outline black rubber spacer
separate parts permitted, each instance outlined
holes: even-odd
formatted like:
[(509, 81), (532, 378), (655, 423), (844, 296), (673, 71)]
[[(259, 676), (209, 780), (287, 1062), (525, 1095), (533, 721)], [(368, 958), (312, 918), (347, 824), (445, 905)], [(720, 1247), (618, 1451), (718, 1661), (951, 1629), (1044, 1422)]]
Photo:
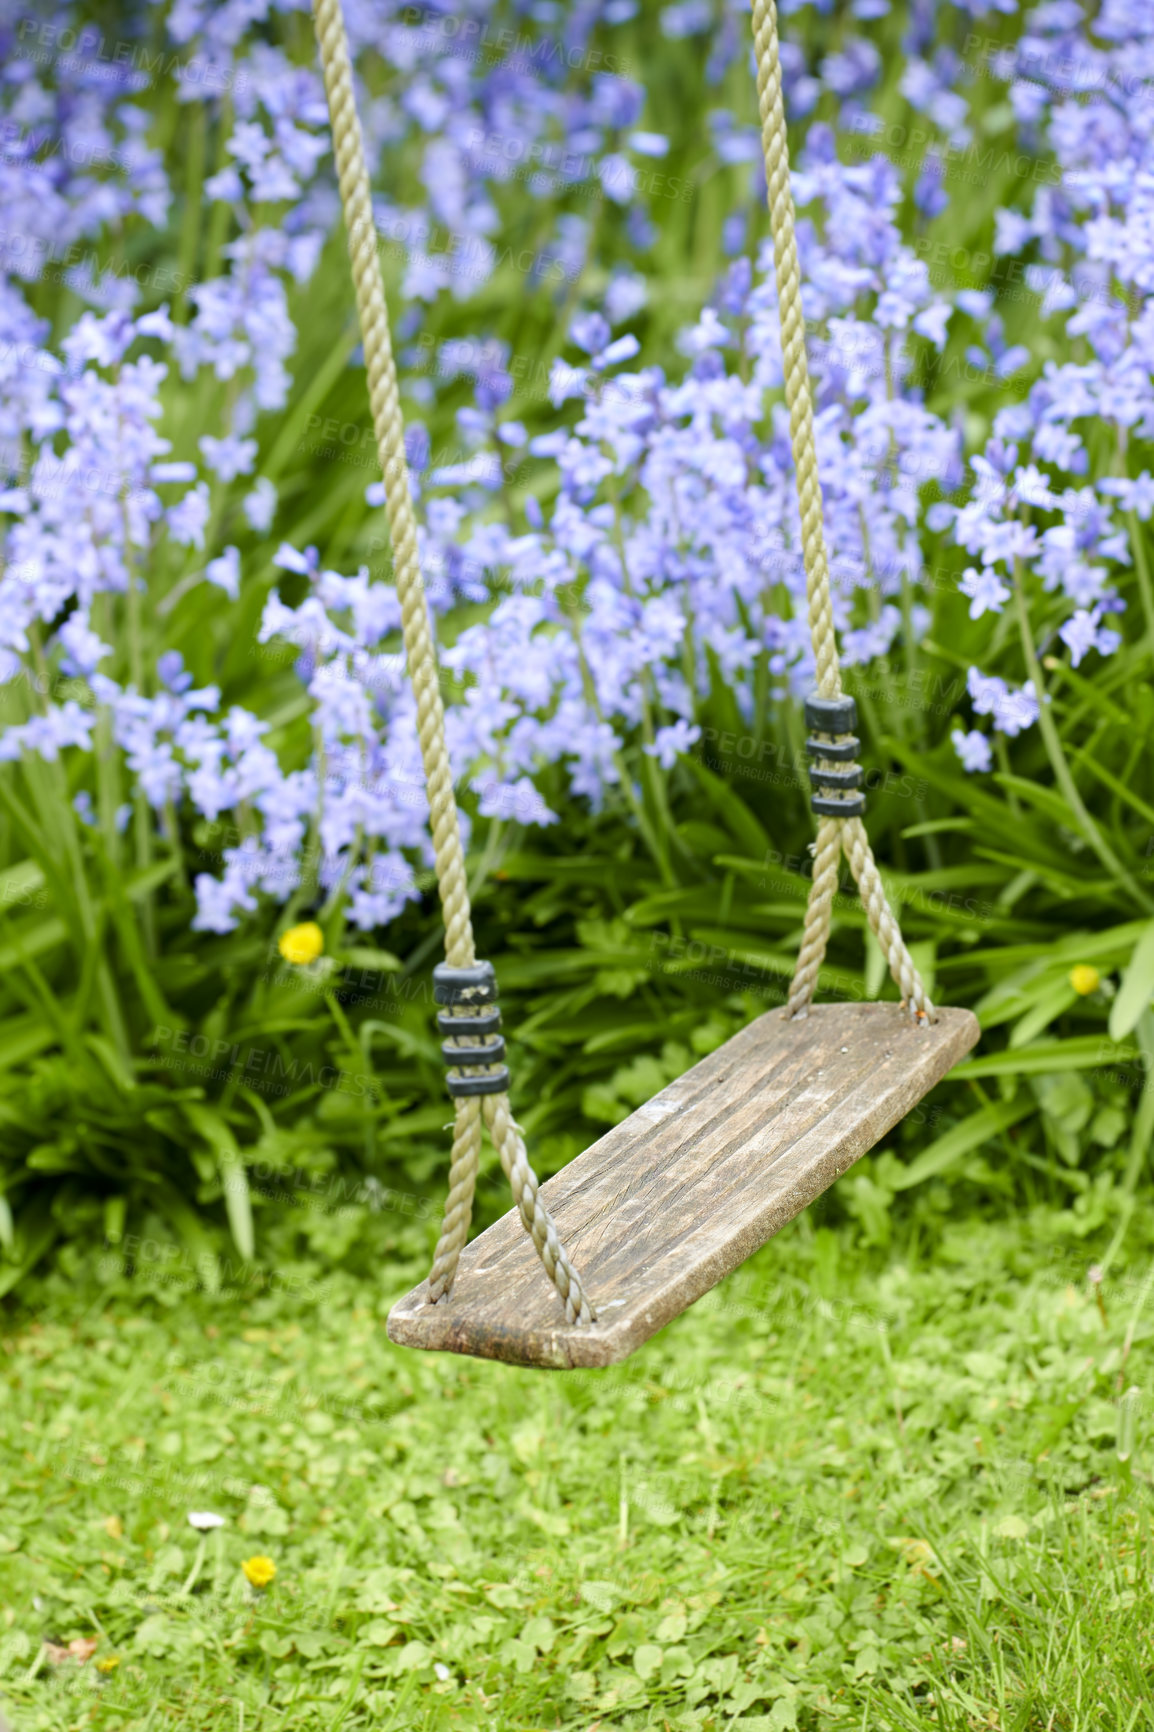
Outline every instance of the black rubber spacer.
[(447, 1074), (446, 1082), (449, 1093), (455, 1098), (483, 1096), (492, 1094), (507, 1093), (509, 1086), (509, 1072), (507, 1067), (502, 1066), (497, 1070), (489, 1074), (471, 1075), (456, 1075), (451, 1072)]
[(491, 1008), (479, 1010), (476, 1015), (460, 1015), (447, 1011), (439, 1012), (437, 1018), (438, 1028), (443, 1035), (482, 1035), (496, 1032), (501, 1027), (501, 1012), (495, 1004)]
[(838, 699), (824, 699), (815, 694), (805, 699), (805, 720), (807, 728), (816, 733), (843, 735), (853, 733), (857, 726), (856, 702), (851, 696)]
[(494, 1003), (498, 996), (495, 972), (490, 962), (480, 962), (471, 967), (459, 968), (443, 963), (435, 965), (433, 972), (435, 1003), (444, 1005)]
[(846, 768), (823, 769), (811, 768), (810, 775), (816, 793), (827, 790), (851, 790), (859, 788), (862, 783), (863, 772), (860, 765), (853, 765)]
[(837, 818), (850, 818), (863, 816), (866, 804), (865, 796), (860, 794), (847, 799), (826, 798), (819, 794), (813, 794), (810, 801), (811, 809), (817, 816)]
[(806, 740), (806, 751), (810, 758), (827, 760), (833, 762), (850, 762), (856, 758), (860, 749), (860, 741), (854, 736), (842, 739), (826, 741), (810, 738)]
[(442, 1055), (447, 1065), (466, 1067), (491, 1064), (503, 1061), (505, 1057), (505, 1041), (501, 1035), (479, 1046), (459, 1046), (449, 1041), (442, 1045)]

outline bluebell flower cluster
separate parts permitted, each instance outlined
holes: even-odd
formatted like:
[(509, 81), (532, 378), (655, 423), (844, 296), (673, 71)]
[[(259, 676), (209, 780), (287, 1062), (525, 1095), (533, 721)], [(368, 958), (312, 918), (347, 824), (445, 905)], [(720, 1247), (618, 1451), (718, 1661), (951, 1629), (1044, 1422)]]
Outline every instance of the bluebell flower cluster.
[[(632, 0), (517, 6), (499, 31), (489, 0), (346, 0), (371, 159), (408, 170), (380, 177), (375, 213), (382, 249), (401, 249), (403, 300), (469, 299), (500, 268), (516, 210), (543, 213), (524, 281), (566, 308), (567, 346), (548, 371), (549, 432), (516, 412), (515, 362), (504, 342), (442, 344), (433, 374), (407, 382), (411, 402), (472, 382), (451, 460), (436, 460), (418, 422), (407, 440), (430, 606), (443, 639), (449, 747), (466, 820), (553, 825), (562, 798), (629, 807), (645, 763), (669, 773), (700, 739), (699, 708), (720, 679), (751, 721), (760, 695), (800, 694), (813, 678), (771, 244), (749, 241), (765, 183), (752, 97), (740, 114), (721, 104), (730, 69), (748, 53), (746, 9), (734, 0), (676, 0), (661, 12), (667, 36), (707, 41), (709, 170), (741, 168), (747, 194), (728, 217), (722, 275), (661, 366), (645, 352), (646, 263), (670, 140), (650, 122), (640, 73), (603, 45), (634, 15)], [(363, 568), (341, 574), (314, 548), (280, 543), (256, 637), (292, 648), (314, 740), (309, 759), (281, 757), (265, 720), (195, 682), (175, 649), (148, 666), (140, 650), (143, 606), (160, 625), (198, 584), (224, 609), (246, 602), (245, 533), (272, 535), (280, 503), (275, 480), (260, 472), (268, 421), (289, 403), (297, 335), (290, 310), (339, 221), (321, 80), (289, 29), (304, 0), (180, 0), (160, 6), (179, 101), (212, 109), (223, 151), (204, 189), (221, 238), (200, 283), (150, 281), (96, 264), (88, 243), (136, 224), (164, 225), (173, 202), (162, 152), (149, 141), (149, 63), (136, 50), (106, 66), (99, 32), (72, 25), (73, 48), (3, 0), (5, 142), (0, 164), (0, 440), (5, 557), (0, 582), (0, 684), (51, 667), (70, 683), (0, 735), (0, 760), (92, 753), (102, 736), (123, 754), (136, 803), (161, 833), (198, 818), (235, 826), (236, 843), (195, 879), (198, 929), (225, 933), (270, 901), (327, 897), (362, 931), (386, 926), (416, 896), (431, 859), (421, 764), (392, 587)], [(1030, 352), (1009, 342), (990, 290), (935, 288), (924, 255), (902, 235), (907, 190), (922, 227), (946, 210), (950, 155), (969, 148), (972, 69), (934, 39), (935, 5), (912, 6), (899, 91), (932, 143), (913, 184), (881, 149), (869, 108), (884, 70), (875, 43), (849, 29), (813, 59), (788, 40), (782, 58), (791, 116), (808, 122), (793, 181), (837, 627), (846, 664), (864, 666), (925, 629), (926, 535), (949, 536), (971, 618), (991, 623), (1017, 598), (1045, 597), (1052, 638), (1075, 667), (1120, 645), (1118, 578), (1132, 559), (1130, 530), (1154, 510), (1151, 475), (1130, 473), (1129, 447), (1154, 429), (1149, 206), (1154, 120), (1136, 69), (1154, 70), (1154, 23), (1138, 0), (1105, 0), (1090, 37), (1082, 9), (1059, 0), (1034, 9), (1015, 59), (983, 69), (1005, 82), (1019, 135), (1061, 168), (998, 218), (998, 257), (1021, 256), (1062, 354), (1020, 391)], [(988, 443), (967, 454), (961, 424), (927, 406), (924, 378), (955, 337), (1007, 388)], [(966, 685), (973, 717), (1013, 739), (1039, 719), (1034, 682), (972, 667)], [(84, 309), (55, 344), (34, 292), (54, 263)], [(592, 274), (593, 200), (622, 220), (610, 267)], [(951, 735), (966, 771), (990, 768), (993, 737), (977, 725)], [(1118, 461), (1096, 479), (1086, 438), (1091, 426), (1111, 429)], [(190, 429), (171, 406), (201, 387), (213, 419)], [(885, 0), (856, 0), (862, 25), (885, 14)], [(80, 793), (78, 819), (97, 823), (91, 794)], [(840, 133), (821, 116), (835, 98)]]
[[(768, 242), (755, 268), (746, 258), (728, 268), (714, 301), (681, 336), (686, 372), (670, 380), (659, 367), (632, 368), (641, 345), (596, 310), (577, 314), (570, 329), (572, 356), (553, 367), (550, 401), (570, 418), (553, 432), (529, 438), (520, 423), (499, 419), (513, 385), (495, 346), (471, 407), (457, 418), (468, 459), (430, 471), (419, 438), (409, 440), (422, 503), (422, 561), (434, 610), (447, 615), (462, 602), (496, 598), (483, 621), (457, 630), (441, 658), (463, 694), (446, 717), (451, 759), (480, 816), (544, 825), (557, 819), (536, 785), (543, 768), (563, 765), (569, 791), (598, 809), (629, 788), (639, 750), (668, 770), (701, 734), (693, 717), (717, 667), (752, 716), (758, 659), (767, 661), (775, 689), (801, 691), (812, 678), (796, 500), (785, 411), (776, 294)], [(816, 127), (797, 179), (802, 259), (811, 316), (827, 336), (814, 345), (814, 374), (838, 617), (846, 660), (862, 664), (888, 650), (901, 624), (900, 587), (920, 580), (919, 493), (930, 479), (952, 490), (962, 477), (959, 435), (926, 409), (911, 378), (916, 341), (941, 346), (948, 312), (896, 226), (900, 179), (886, 161), (840, 165), (828, 130)], [(386, 651), (400, 621), (390, 588), (320, 570), (315, 551), (284, 548), (277, 563), (309, 579), (311, 593), (294, 608), (272, 596), (260, 632), (298, 645), (324, 748), (322, 848), (328, 876), (347, 874), (355, 922), (381, 923), (415, 892), (408, 859), (428, 860), (413, 707), (397, 656)], [(315, 771), (257, 791), (253, 809), (279, 820), (230, 859), (222, 880), (200, 879), (201, 921), (220, 930), (251, 906), (252, 888), (285, 892), (283, 854), (296, 852), (318, 795)], [(545, 467), (540, 492), (555, 499), (548, 518), (532, 493), (519, 523), (501, 506), (501, 445), (523, 446)]]
[[(1154, 499), (1150, 473), (1127, 474), (1129, 448), (1154, 434), (1154, 259), (1149, 222), (1150, 175), (1154, 160), (1154, 14), (1138, 0), (1107, 0), (1093, 19), (1071, 0), (1055, 0), (1029, 10), (1026, 31), (1015, 49), (991, 50), (984, 71), (1005, 83), (1023, 145), (1054, 158), (1058, 174), (1033, 188), (1029, 208), (998, 210), (995, 250), (1000, 259), (1026, 258), (1024, 276), (1066, 360), (1048, 359), (1026, 395), (999, 410), (985, 452), (973, 458), (973, 494), (960, 508), (942, 501), (930, 514), (976, 560), (961, 581), (973, 618), (1001, 613), (1017, 590), (1024, 603), (1043, 596), (1053, 635), (1077, 670), (1088, 655), (1110, 656), (1122, 643), (1118, 580), (1130, 568), (1138, 523), (1147, 521)], [(968, 686), (976, 715), (991, 717), (994, 729), (1011, 738), (1038, 719), (1038, 697), (1030, 680), (1021, 686), (972, 667)], [(984, 328), (984, 353), (1003, 377), (1012, 373), (1027, 353), (1008, 353), (987, 292), (967, 308)], [(991, 761), (976, 732), (957, 732), (953, 739), (965, 769), (987, 769)], [(1114, 455), (1107, 472), (1095, 477), (1087, 440), (1106, 433)]]

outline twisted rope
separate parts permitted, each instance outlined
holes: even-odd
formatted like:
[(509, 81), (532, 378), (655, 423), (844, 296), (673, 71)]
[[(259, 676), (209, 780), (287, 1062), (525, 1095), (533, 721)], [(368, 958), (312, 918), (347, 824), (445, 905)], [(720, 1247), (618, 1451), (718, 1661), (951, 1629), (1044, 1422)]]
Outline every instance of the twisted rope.
[[(418, 737), (425, 776), (438, 884), (444, 914), (446, 960), (455, 967), (469, 967), (476, 961), (466, 874), (450, 765), (446, 745), (436, 656), (417, 551), (417, 532), (404, 451), (403, 426), (362, 136), (354, 98), (351, 62), (340, 0), (314, 0), (313, 12), (327, 94), (334, 149), (363, 345), (371, 408), (383, 478), (406, 657), (416, 701)], [(507, 1095), (485, 1097), (484, 1114), (524, 1223), (565, 1306), (568, 1321), (592, 1322), (592, 1312), (543, 1202), (518, 1129), (509, 1112)], [(450, 1291), (467, 1235), (478, 1166), (482, 1117), (477, 1098), (457, 1099), (449, 1198), (429, 1285), (433, 1302)]]
[(449, 1182), (449, 1189), (438, 1243), (429, 1277), (429, 1298), (433, 1304), (451, 1291), (461, 1253), (467, 1241), (478, 1170), (482, 1135), (481, 1102), (475, 1097), (457, 1100)]
[[(828, 700), (843, 696), (832, 605), (813, 423), (812, 399), (805, 347), (803, 313), (774, 0), (752, 0), (757, 82), (780, 315), (785, 395), (789, 413), (801, 522), (809, 623), (819, 695)], [(819, 826), (803, 939), (785, 1013), (790, 1016), (804, 1015), (811, 1001), (828, 941), (840, 853), (845, 849), (873, 931), (913, 1018), (934, 1020), (934, 1009), (892, 915), (861, 818), (825, 818)]]

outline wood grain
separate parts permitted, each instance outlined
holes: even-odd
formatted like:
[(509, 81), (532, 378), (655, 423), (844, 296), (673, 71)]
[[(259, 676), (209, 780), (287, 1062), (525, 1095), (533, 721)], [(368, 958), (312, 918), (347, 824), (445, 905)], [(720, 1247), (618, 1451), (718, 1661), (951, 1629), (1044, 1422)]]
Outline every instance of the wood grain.
[(551, 1368), (603, 1366), (622, 1360), (759, 1248), (870, 1149), (978, 1040), (978, 1022), (967, 1010), (942, 1009), (934, 1027), (917, 1029), (895, 1004), (817, 1005), (804, 1020), (788, 1020), (777, 1009), (761, 1017), (654, 1097), (543, 1185), (542, 1192), (598, 1314), (592, 1327), (570, 1324), (514, 1209), (465, 1248), (451, 1295), (432, 1306), (425, 1281), (392, 1307), (387, 1334), (395, 1343)]

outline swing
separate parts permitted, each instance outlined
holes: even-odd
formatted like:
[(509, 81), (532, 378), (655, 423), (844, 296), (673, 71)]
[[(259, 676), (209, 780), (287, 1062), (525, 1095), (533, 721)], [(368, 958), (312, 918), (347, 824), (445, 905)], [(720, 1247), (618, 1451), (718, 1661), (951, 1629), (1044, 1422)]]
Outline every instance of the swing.
[[(341, 0), (313, 0), (390, 529), (407, 662), (414, 688), (438, 882), (444, 915), (446, 961), (434, 968), (434, 991), (455, 1121), (446, 1211), (430, 1276), (392, 1307), (387, 1332), (395, 1343), (548, 1367), (603, 1366), (622, 1360), (752, 1254), (871, 1148), (975, 1044), (980, 1028), (971, 1011), (933, 1007), (891, 912), (865, 830), (854, 700), (842, 693), (824, 540), (773, 0), (752, 0), (757, 77), (781, 322), (785, 385), (796, 471), (817, 686), (805, 706), (817, 838), (801, 948), (786, 1008), (762, 1015), (539, 1187), (511, 1111), (494, 969), (476, 958), (466, 877), (403, 443), (403, 426)], [(813, 1005), (843, 849), (903, 1002)], [(483, 1122), (496, 1146), (517, 1207), (467, 1246)]]

